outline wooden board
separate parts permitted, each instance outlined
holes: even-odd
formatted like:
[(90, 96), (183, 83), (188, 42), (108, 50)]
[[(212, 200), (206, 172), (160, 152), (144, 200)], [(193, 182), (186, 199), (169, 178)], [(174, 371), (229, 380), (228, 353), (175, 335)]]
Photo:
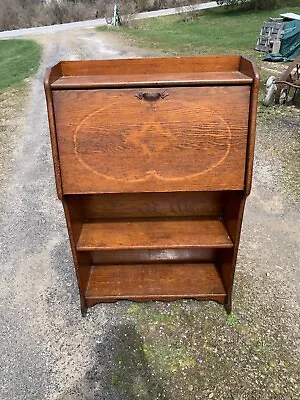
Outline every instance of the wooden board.
[(173, 193), (128, 193), (112, 194), (68, 196), (70, 203), (81, 204), (86, 219), (108, 218), (163, 217), (200, 216), (218, 216), (222, 215), (223, 201), (224, 192), (177, 192)]
[(250, 86), (233, 86), (229, 87), (197, 87), (158, 89), (148, 89), (142, 92), (150, 97), (162, 92), (167, 96), (156, 101), (146, 101), (138, 97), (141, 93), (138, 89), (102, 90), (80, 91), (82, 90), (57, 91), (53, 93), (63, 190), (63, 194), (82, 193), (148, 192), (192, 191), (201, 190), (240, 190), (244, 188), (244, 181), (248, 128), (249, 98)]
[(147, 265), (144, 264), (140, 265), (129, 265), (123, 266), (117, 265), (105, 266), (93, 266), (85, 297), (89, 305), (92, 305), (99, 301), (114, 301), (120, 299), (143, 300), (147, 299), (158, 300), (172, 300), (182, 298), (191, 298), (214, 299), (221, 302), (225, 300), (226, 293), (217, 269), (214, 264), (153, 264)]
[(195, 247), (212, 248), (231, 248), (233, 245), (231, 240), (222, 221), (217, 219), (195, 218), (171, 218), (173, 219), (121, 220), (117, 221), (115, 220), (88, 222), (84, 223), (82, 229), (77, 245), (77, 251), (107, 250), (112, 249), (116, 250), (127, 249), (152, 249), (191, 248)]
[(144, 75), (146, 74), (122, 75), (103, 75), (81, 76), (64, 76), (55, 81), (52, 85), (53, 89), (84, 89), (119, 87), (136, 87), (175, 86), (191, 85), (195, 86), (220, 85), (228, 84), (237, 85), (248, 85), (252, 83), (253, 79), (246, 75), (245, 75), (238, 71), (231, 71), (229, 72), (214, 72), (216, 73), (206, 72), (175, 73), (167, 74), (160, 73)]
[(236, 72), (240, 71), (241, 56), (237, 55), (222, 55), (220, 56), (214, 56), (196, 57), (198, 56), (186, 57), (138, 58), (128, 59), (100, 60), (65, 61), (59, 62), (59, 74), (54, 74), (51, 78), (49, 83), (54, 84), (56, 80), (63, 76), (65, 77), (96, 76), (109, 76), (113, 75), (122, 76), (129, 76), (139, 74), (145, 76), (149, 75), (183, 73), (186, 74), (198, 72), (197, 73), (209, 72), (213, 74), (216, 72)]
[(84, 251), (79, 254), (91, 254), (91, 265), (106, 264), (104, 265), (121, 264), (127, 264), (134, 265), (132, 264), (174, 263), (179, 263), (183, 264), (188, 263), (212, 263), (217, 261), (220, 250), (217, 248), (196, 248), (148, 249), (134, 249), (108, 250), (92, 251), (91, 253)]

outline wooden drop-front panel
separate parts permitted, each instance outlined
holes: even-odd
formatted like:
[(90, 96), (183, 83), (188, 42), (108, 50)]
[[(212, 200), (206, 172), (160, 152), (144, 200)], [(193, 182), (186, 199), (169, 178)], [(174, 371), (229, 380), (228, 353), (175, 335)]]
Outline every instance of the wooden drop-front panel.
[(166, 301), (187, 298), (214, 300), (225, 305), (227, 312), (231, 310), (232, 291), (244, 206), (251, 188), (257, 102), (259, 82), (257, 66), (243, 56), (219, 56), (215, 57), (189, 57), (61, 62), (47, 71), (45, 84), (57, 193), (63, 204), (80, 293), (82, 312), (99, 302), (125, 299), (134, 301), (157, 300)]
[(247, 139), (250, 90), (249, 86), (221, 87), (194, 87), (142, 89), (143, 93), (151, 94), (164, 93), (166, 97), (153, 101), (147, 101), (138, 98), (141, 89), (54, 91), (53, 96), (64, 193), (103, 193), (116, 192), (167, 191), (243, 189)]

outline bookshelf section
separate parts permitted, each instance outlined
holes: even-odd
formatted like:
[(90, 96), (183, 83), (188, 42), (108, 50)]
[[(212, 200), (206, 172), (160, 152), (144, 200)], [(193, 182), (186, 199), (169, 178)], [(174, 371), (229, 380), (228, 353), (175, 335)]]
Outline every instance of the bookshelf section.
[(90, 307), (100, 302), (124, 300), (140, 301), (155, 300), (168, 301), (189, 298), (201, 300), (214, 300), (226, 306), (227, 313), (231, 312), (232, 290), (245, 202), (251, 188), (259, 78), (256, 64), (243, 56), (227, 56), (158, 58), (108, 60), (62, 61), (48, 70), (44, 81), (47, 104), (57, 195), (63, 204), (79, 288), (82, 314)]

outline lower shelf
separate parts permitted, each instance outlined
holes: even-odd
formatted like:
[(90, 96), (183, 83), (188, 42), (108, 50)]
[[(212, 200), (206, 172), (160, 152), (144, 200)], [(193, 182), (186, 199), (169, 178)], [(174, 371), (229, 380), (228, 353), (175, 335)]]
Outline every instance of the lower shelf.
[(230, 238), (223, 222), (217, 217), (195, 217), (189, 218), (153, 218), (145, 219), (97, 220), (88, 221), (83, 224), (82, 230), (76, 247), (78, 251), (122, 250), (129, 249), (163, 249), (196, 248), (232, 248), (233, 244)]
[(222, 281), (215, 264), (146, 264), (134, 265), (105, 265), (92, 267), (86, 294), (87, 305), (91, 306), (99, 302), (106, 301), (115, 301), (119, 299), (123, 299), (140, 301), (149, 300), (173, 300), (185, 298), (208, 299), (216, 300), (221, 303), (225, 302), (226, 293)]

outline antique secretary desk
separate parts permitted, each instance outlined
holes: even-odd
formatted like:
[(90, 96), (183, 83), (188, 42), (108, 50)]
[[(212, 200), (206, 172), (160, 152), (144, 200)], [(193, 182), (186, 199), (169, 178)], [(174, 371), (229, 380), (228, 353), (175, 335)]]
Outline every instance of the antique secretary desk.
[(45, 83), (57, 193), (63, 204), (80, 292), (82, 311), (96, 303), (124, 299), (139, 301), (150, 300), (171, 300), (187, 298), (217, 300), (230, 312), (233, 281), (244, 207), (251, 186), (255, 133), (255, 125), (259, 80), (256, 65), (243, 56), (161, 58), (83, 61), (63, 61), (48, 70)]

